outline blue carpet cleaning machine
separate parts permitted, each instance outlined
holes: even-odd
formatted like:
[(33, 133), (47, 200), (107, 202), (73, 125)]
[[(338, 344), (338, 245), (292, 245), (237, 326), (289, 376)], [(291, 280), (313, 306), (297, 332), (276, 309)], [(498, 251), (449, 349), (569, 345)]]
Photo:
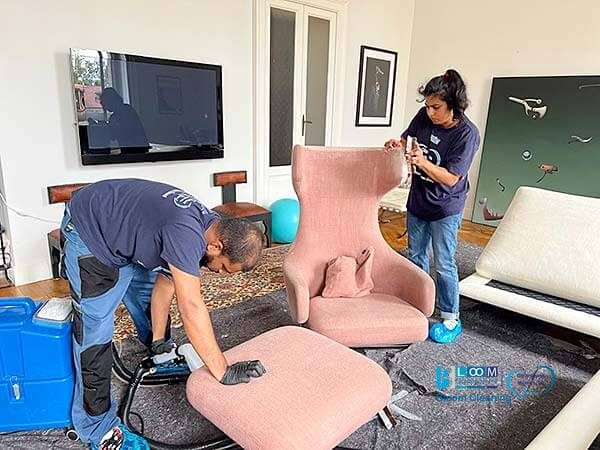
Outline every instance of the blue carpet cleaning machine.
[[(78, 435), (71, 427), (71, 409), (74, 386), (74, 370), (72, 362), (71, 299), (53, 299), (40, 303), (28, 298), (0, 298), (0, 434), (14, 432), (55, 428), (65, 428), (68, 440), (78, 440)], [(133, 372), (124, 365), (117, 350), (113, 344), (113, 372), (128, 385), (119, 408), (119, 415), (132, 431), (145, 435), (142, 416), (130, 410), (139, 386), (184, 383), (191, 372), (205, 365), (189, 342), (178, 347), (174, 345), (170, 352), (143, 358)], [(146, 438), (153, 449), (184, 450), (220, 450), (241, 448), (230, 439), (225, 437), (199, 443), (174, 445)], [(138, 424), (132, 423), (131, 417), (137, 418)]]
[(71, 424), (70, 413), (74, 383), (71, 349), (71, 306), (69, 300), (57, 299), (38, 304), (29, 298), (0, 298), (0, 432), (6, 432), (67, 427)]

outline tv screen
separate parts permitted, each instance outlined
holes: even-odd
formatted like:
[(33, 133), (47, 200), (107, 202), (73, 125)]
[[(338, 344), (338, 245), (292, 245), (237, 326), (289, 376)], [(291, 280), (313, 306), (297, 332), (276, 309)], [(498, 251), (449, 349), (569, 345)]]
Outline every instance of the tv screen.
[(74, 101), (76, 110), (79, 142), (82, 165), (158, 161), (223, 158), (222, 84), (221, 66), (155, 58), (96, 50), (80, 49), (71, 49), (71, 61)]

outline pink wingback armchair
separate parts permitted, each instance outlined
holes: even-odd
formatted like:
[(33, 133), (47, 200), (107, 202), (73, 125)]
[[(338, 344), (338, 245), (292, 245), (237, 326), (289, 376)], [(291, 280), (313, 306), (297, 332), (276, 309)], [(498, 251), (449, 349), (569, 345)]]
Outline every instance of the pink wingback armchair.
[[(292, 161), (293, 186), (299, 198), (301, 210), (299, 226), (295, 241), (284, 261), (284, 272), (290, 315), (298, 323), (350, 347), (376, 347), (391, 346), (425, 340), (428, 333), (428, 317), (433, 313), (435, 288), (430, 276), (390, 247), (381, 234), (378, 222), (378, 202), (384, 194), (399, 184), (403, 175), (400, 152), (388, 154), (377, 148), (339, 148), (294, 146)], [(327, 262), (341, 255), (357, 257), (369, 245), (375, 248), (372, 273), (374, 288), (368, 296), (353, 298), (325, 298), (320, 296), (324, 287)]]

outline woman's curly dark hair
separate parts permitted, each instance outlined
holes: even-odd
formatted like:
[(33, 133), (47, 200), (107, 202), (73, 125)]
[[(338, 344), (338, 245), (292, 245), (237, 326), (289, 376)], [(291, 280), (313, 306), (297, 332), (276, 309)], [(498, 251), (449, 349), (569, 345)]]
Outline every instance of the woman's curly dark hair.
[(431, 79), (424, 87), (420, 87), (418, 91), (423, 97), (433, 96), (437, 96), (448, 104), (448, 106), (453, 112), (455, 118), (460, 120), (464, 116), (464, 112), (467, 108), (469, 104), (466, 91), (466, 86), (461, 76), (456, 70), (448, 69), (443, 75), (437, 76)]

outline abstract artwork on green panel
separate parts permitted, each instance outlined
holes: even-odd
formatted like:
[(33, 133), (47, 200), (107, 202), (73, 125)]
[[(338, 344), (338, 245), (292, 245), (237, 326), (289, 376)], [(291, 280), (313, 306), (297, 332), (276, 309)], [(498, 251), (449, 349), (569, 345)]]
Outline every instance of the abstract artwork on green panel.
[(600, 76), (558, 76), (553, 77), (505, 77), (493, 79), (491, 95), (473, 213), (473, 222), (494, 226), (498, 225), (518, 186), (531, 186), (551, 190), (600, 198)]

